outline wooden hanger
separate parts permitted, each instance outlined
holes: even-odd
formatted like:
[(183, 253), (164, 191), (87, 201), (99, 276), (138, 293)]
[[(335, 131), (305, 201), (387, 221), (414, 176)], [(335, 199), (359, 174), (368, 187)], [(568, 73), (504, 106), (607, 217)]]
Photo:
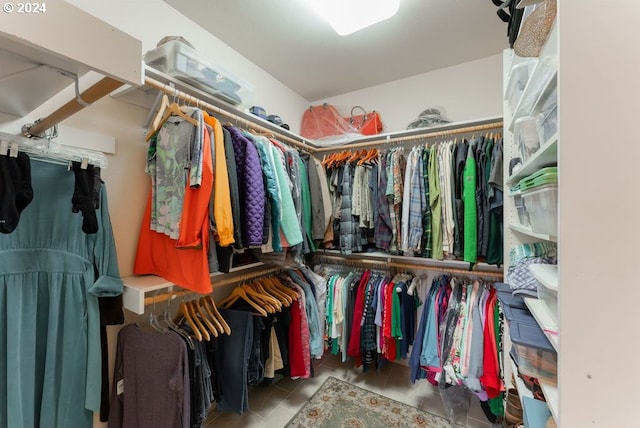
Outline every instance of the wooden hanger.
[[(199, 299), (199, 305), (204, 311), (207, 317), (221, 335), (226, 333), (224, 326), (220, 322), (214, 311), (209, 304), (205, 296), (204, 296)], [(217, 313), (217, 307), (216, 310)]]
[(275, 307), (277, 311), (281, 311), (283, 306), (282, 302), (267, 291), (264, 288), (259, 281), (253, 281), (248, 287), (256, 291), (261, 299), (266, 300), (270, 304)]
[(289, 287), (284, 284), (276, 277), (269, 277), (264, 279), (270, 284), (271, 288), (272, 287), (279, 290), (280, 292), (289, 296), (292, 300), (292, 302), (299, 298), (298, 292), (294, 289)]
[(214, 337), (218, 337), (218, 335), (222, 333), (222, 329), (218, 330), (218, 328), (212, 323), (212, 319), (210, 318), (208, 313), (201, 303), (200, 299), (191, 302), (192, 306), (194, 309), (196, 317), (200, 319), (204, 324), (206, 328)]
[(224, 319), (218, 310), (214, 300), (210, 295), (207, 295), (202, 297), (207, 306), (213, 314), (216, 319), (221, 326), (223, 331), (228, 335), (231, 334), (231, 330), (228, 324)]
[(184, 319), (190, 327), (192, 329), (194, 337), (199, 341), (203, 341), (203, 335), (198, 328), (197, 324), (193, 319), (191, 313), (186, 306), (185, 302), (181, 302), (179, 307), (178, 312), (173, 322), (177, 324)]
[(244, 289), (240, 287), (235, 287), (232, 291), (228, 297), (218, 304), (219, 307), (227, 308), (231, 306), (236, 300), (241, 299), (245, 301), (257, 311), (257, 313), (263, 316), (267, 316), (267, 311), (263, 308), (257, 303), (248, 296)]
[(194, 304), (194, 301), (190, 301), (185, 303), (185, 307), (190, 311), (190, 314), (201, 334), (206, 341), (210, 341), (211, 337), (210, 337), (208, 329), (204, 326), (198, 315), (198, 311)]
[(261, 305), (261, 307), (265, 308), (267, 312), (273, 314), (279, 311), (279, 302), (269, 296), (264, 295), (251, 288), (251, 286), (246, 284), (241, 286), (249, 297), (253, 300)]
[(281, 302), (283, 306), (288, 307), (293, 302), (293, 298), (289, 295), (280, 290), (276, 287), (274, 287), (271, 283), (267, 281), (263, 278), (257, 281), (263, 289), (267, 292), (272, 295), (276, 298)]
[(148, 142), (158, 131), (163, 124), (172, 116), (178, 116), (182, 118), (186, 121), (190, 123), (194, 126), (198, 126), (199, 125), (198, 121), (187, 114), (183, 111), (181, 106), (175, 102), (170, 104), (166, 107), (164, 115), (157, 126), (152, 129), (147, 135), (145, 139)]
[(170, 103), (169, 104), (169, 99), (166, 93), (163, 93), (161, 100), (161, 102), (155, 117), (154, 118), (152, 122), (152, 126), (151, 129), (154, 130), (158, 129), (160, 125), (160, 121), (162, 118), (166, 110)]
[(298, 299), (300, 297), (298, 292), (282, 283), (278, 278), (274, 277), (269, 277), (265, 278), (265, 280), (270, 282), (273, 286), (277, 288), (284, 293), (289, 295), (293, 300), (294, 301)]

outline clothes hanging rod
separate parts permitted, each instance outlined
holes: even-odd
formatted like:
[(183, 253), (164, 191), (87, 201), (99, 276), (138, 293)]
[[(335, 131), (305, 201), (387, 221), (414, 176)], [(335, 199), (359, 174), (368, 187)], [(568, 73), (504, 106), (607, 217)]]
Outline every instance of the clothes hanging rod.
[(314, 152), (324, 152), (346, 150), (384, 145), (401, 143), (409, 141), (432, 138), (457, 135), (483, 131), (494, 130), (503, 128), (503, 120), (493, 122), (480, 125), (466, 126), (442, 130), (426, 131), (422, 133), (404, 136), (398, 136), (394, 137), (389, 134), (385, 137), (361, 142), (357, 140), (353, 143), (348, 143), (341, 146), (334, 146), (330, 147), (316, 148)]
[[(212, 286), (216, 288), (266, 276), (282, 270), (282, 267), (269, 267), (262, 269), (225, 278), (219, 281), (212, 280)], [(192, 294), (197, 296), (201, 295), (197, 293), (189, 290), (181, 290), (177, 291), (171, 291), (147, 297), (144, 298), (144, 305), (146, 306), (165, 301), (174, 298), (186, 296)]]
[(264, 268), (260, 270), (241, 274), (236, 276), (225, 278), (219, 281), (212, 281), (212, 285), (216, 288), (241, 282), (262, 277), (281, 271), (283, 267), (276, 266), (278, 267), (272, 267)]
[(87, 106), (109, 94), (124, 84), (124, 83), (110, 77), (105, 77), (83, 92), (79, 96), (74, 98), (52, 113), (31, 126), (23, 129), (24, 136), (37, 136), (78, 112)]
[(422, 270), (455, 274), (467, 276), (480, 276), (498, 278), (502, 278), (504, 274), (500, 271), (487, 271), (469, 270), (445, 267), (423, 265), (419, 264), (395, 262), (393, 261), (388, 262), (384, 261), (360, 259), (346, 258), (338, 256), (320, 254), (316, 254), (313, 258), (323, 259), (331, 263), (346, 265), (361, 266), (372, 266), (390, 268)]
[(174, 291), (160, 294), (145, 298), (144, 301), (145, 306), (146, 306), (162, 302), (168, 300), (185, 296), (190, 294), (194, 294), (194, 292), (187, 290), (181, 291)]
[(172, 87), (146, 75), (145, 80), (145, 86), (152, 87), (165, 93), (170, 96), (179, 98), (188, 103), (192, 103), (199, 107), (223, 116), (236, 122), (242, 122), (250, 128), (259, 130), (259, 131), (276, 136), (280, 139), (285, 141), (292, 145), (310, 153), (316, 152), (316, 149), (305, 143), (297, 140), (282, 133), (275, 131), (250, 120), (216, 106), (178, 89)]

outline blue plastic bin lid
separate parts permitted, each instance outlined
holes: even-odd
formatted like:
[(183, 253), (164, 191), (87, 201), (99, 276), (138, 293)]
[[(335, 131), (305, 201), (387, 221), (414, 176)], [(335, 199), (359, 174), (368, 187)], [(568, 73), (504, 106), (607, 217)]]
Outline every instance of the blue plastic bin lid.
[(499, 292), (507, 292), (511, 293), (511, 289), (509, 285), (504, 283), (497, 282), (495, 283), (494, 284), (494, 288)]
[(526, 427), (547, 427), (547, 420), (552, 416), (548, 406), (545, 402), (529, 397), (523, 397), (523, 416)]
[(527, 347), (549, 352), (556, 354), (556, 352), (552, 345), (545, 335), (541, 328), (536, 323), (535, 325), (516, 322), (512, 322), (509, 327), (512, 342), (518, 345), (522, 345)]
[(517, 353), (515, 349), (512, 344), (509, 354), (510, 356), (514, 362), (517, 368), (518, 366), (519, 368), (519, 360), (517, 356)]
[(514, 296), (510, 291), (506, 292), (502, 291), (497, 291), (497, 297), (503, 305), (507, 305), (514, 308), (526, 309), (527, 308), (523, 297), (519, 296)]
[(537, 324), (536, 320), (528, 310), (520, 308), (515, 308), (507, 305), (503, 305), (503, 311), (507, 320), (511, 323), (512, 322), (529, 323)]

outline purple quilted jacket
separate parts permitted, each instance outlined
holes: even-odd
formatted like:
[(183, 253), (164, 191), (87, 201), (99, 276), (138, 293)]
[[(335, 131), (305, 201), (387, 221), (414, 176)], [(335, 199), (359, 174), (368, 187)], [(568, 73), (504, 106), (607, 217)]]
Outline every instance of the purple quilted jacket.
[(242, 228), (242, 234), (246, 245), (251, 246), (262, 246), (263, 229), (265, 206), (265, 193), (260, 159), (256, 148), (247, 138), (243, 136), (240, 130), (234, 127), (228, 127), (232, 138), (237, 169), (240, 200), (240, 205)]

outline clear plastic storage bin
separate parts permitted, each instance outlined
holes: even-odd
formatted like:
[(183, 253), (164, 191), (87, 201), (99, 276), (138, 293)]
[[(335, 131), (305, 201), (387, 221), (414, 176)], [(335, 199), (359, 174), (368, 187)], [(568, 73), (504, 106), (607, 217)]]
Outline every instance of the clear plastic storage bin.
[(522, 196), (529, 216), (530, 224), (532, 231), (536, 233), (545, 234), (553, 236), (557, 236), (557, 221), (558, 215), (557, 211), (558, 205), (558, 188), (557, 184), (549, 184), (532, 188), (531, 190), (523, 191)]
[(517, 211), (518, 215), (519, 224), (526, 227), (530, 227), (530, 223), (529, 216), (527, 209), (524, 203), (524, 200), (521, 193), (520, 192), (511, 194), (514, 200), (514, 204)]
[(512, 321), (509, 326), (512, 344), (516, 352), (518, 363), (518, 371), (522, 374), (529, 376), (536, 377), (543, 380), (548, 383), (557, 384), (557, 353), (541, 329), (537, 324), (520, 323), (516, 321)]
[(530, 220), (529, 215), (527, 211), (526, 206), (522, 205), (517, 207), (518, 216), (520, 225), (526, 227), (530, 227)]
[(145, 63), (150, 66), (198, 88), (231, 104), (247, 106), (252, 104), (254, 87), (247, 82), (243, 81), (217, 65), (213, 65), (198, 55), (194, 49), (178, 40), (171, 40), (148, 52), (144, 56)]
[(513, 67), (509, 76), (505, 93), (505, 98), (508, 102), (509, 107), (512, 112), (515, 110), (529, 79), (531, 72), (537, 63), (537, 59), (527, 59)]
[(551, 316), (557, 324), (558, 320), (558, 290), (547, 287), (546, 285), (539, 281), (538, 282), (537, 291), (538, 299), (545, 303), (545, 304), (549, 310)]
[(520, 153), (523, 162), (526, 162), (530, 156), (534, 154), (540, 147), (540, 134), (536, 117), (530, 116), (525, 116), (515, 120), (514, 125), (514, 142)]
[(558, 125), (558, 121), (557, 104), (553, 104), (549, 110), (542, 113), (538, 115), (537, 122), (537, 129), (539, 137), (540, 144), (544, 144), (557, 133)]

